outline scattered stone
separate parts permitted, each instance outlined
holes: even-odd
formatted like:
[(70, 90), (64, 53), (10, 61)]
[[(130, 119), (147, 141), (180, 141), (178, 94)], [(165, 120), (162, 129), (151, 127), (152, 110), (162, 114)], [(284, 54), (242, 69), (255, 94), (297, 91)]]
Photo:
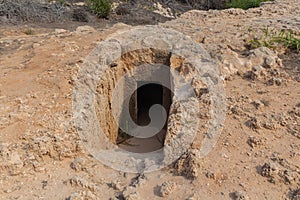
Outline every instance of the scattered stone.
[(198, 177), (199, 173), (200, 163), (199, 159), (194, 150), (192, 150), (182, 155), (178, 160), (175, 165), (176, 174), (184, 176), (189, 179), (195, 179)]
[(209, 171), (206, 173), (206, 177), (211, 179), (215, 179), (215, 175), (214, 172)]
[(155, 8), (154, 12), (169, 18), (174, 18), (174, 14), (173, 14), (171, 9), (169, 7), (165, 8), (163, 5), (158, 2), (154, 3), (153, 5)]
[(266, 129), (272, 130), (276, 130), (277, 128), (277, 122), (273, 119), (272, 118), (261, 122), (263, 128), (264, 127)]
[(73, 4), (77, 6), (85, 6), (87, 4), (84, 2), (74, 2)]
[(145, 183), (147, 179), (145, 175), (146, 174), (138, 174), (138, 176), (134, 178), (133, 179), (130, 185), (135, 187), (140, 186), (144, 184), (145, 184)]
[(249, 57), (248, 57), (253, 65), (256, 66), (262, 66), (265, 68), (273, 68), (277, 66), (281, 66), (281, 60), (274, 51), (266, 47), (260, 47), (256, 49), (250, 51)]
[(265, 105), (262, 101), (256, 100), (251, 103), (256, 107), (254, 108), (259, 109), (265, 106)]
[(266, 72), (265, 68), (261, 67), (263, 66), (258, 65), (257, 66), (253, 66), (251, 70), (250, 71), (246, 71), (244, 75), (244, 78), (249, 79), (253, 81), (262, 77), (266, 76)]
[(111, 182), (110, 186), (114, 189), (120, 191), (123, 189), (123, 186), (122, 186), (120, 181), (116, 180), (115, 180)]
[(262, 138), (253, 137), (255, 136), (250, 136), (248, 139), (247, 143), (253, 148), (255, 148), (264, 144), (264, 140), (260, 139)]
[(264, 71), (264, 68), (262, 66), (258, 65), (257, 66), (253, 66), (252, 69), (252, 71), (256, 72), (260, 72)]
[(262, 100), (259, 102), (263, 103), (263, 105), (267, 107), (268, 106), (270, 106), (270, 102), (266, 100)]
[(289, 133), (296, 137), (300, 139), (300, 125), (296, 124), (292, 125), (288, 125), (287, 130)]
[(245, 114), (244, 110), (239, 106), (237, 105), (232, 105), (234, 106), (230, 106), (230, 111), (234, 114), (240, 116), (244, 116)]
[(269, 86), (274, 85), (280, 86), (283, 82), (284, 81), (280, 78), (277, 78), (273, 77), (267, 81), (267, 85), (271, 85)]
[(70, 165), (70, 167), (76, 171), (85, 171), (86, 169), (85, 162), (83, 158), (76, 158)]
[(87, 26), (81, 26), (77, 27), (75, 32), (77, 33), (84, 34), (92, 33), (96, 31), (93, 27), (89, 26), (85, 25)]
[(274, 4), (274, 1), (267, 1), (265, 2), (261, 2), (259, 6), (261, 7), (264, 6), (272, 4)]
[(169, 182), (165, 182), (160, 186), (159, 190), (159, 194), (161, 197), (165, 197), (171, 194), (176, 188), (176, 183), (168, 181)]
[(31, 46), (35, 49), (41, 46), (41, 44), (39, 43), (35, 43)]
[(45, 189), (47, 187), (48, 183), (49, 182), (45, 180), (43, 181), (42, 182), (42, 188)]
[(138, 192), (137, 192), (135, 187), (131, 186), (126, 187), (123, 191), (122, 194), (122, 195), (125, 200), (136, 200), (140, 199)]
[(3, 169), (7, 169), (10, 171), (10, 175), (16, 175), (22, 173), (18, 170), (22, 168), (24, 164), (21, 158), (21, 156), (18, 152), (18, 151), (13, 148), (10, 144), (6, 143), (0, 143), (0, 170)]
[(72, 193), (69, 197), (66, 198), (66, 200), (87, 200), (100, 199), (91, 192), (89, 191), (79, 191), (81, 192), (76, 192)]
[(300, 172), (297, 166), (294, 166), (287, 161), (286, 159), (282, 159), (275, 156), (276, 157), (272, 158), (272, 162), (265, 163), (262, 167), (261, 174), (262, 176), (267, 177), (269, 182), (274, 183), (277, 181), (281, 181), (285, 183), (286, 184), (292, 184), (299, 183), (300, 177)]
[(272, 163), (266, 163), (262, 166), (261, 175), (270, 179), (268, 180), (271, 182), (275, 182), (274, 180), (274, 176), (278, 173), (279, 169), (277, 165), (275, 163), (271, 162)]
[(198, 197), (194, 194), (185, 199), (186, 200), (198, 200), (200, 198), (196, 198)]
[(232, 193), (232, 195), (231, 195), (233, 199), (234, 200), (249, 200), (249, 197), (244, 192), (240, 191), (235, 191), (237, 192)]
[(292, 200), (300, 200), (300, 189), (294, 189), (296, 190), (292, 190), (290, 193), (289, 198)]
[(72, 177), (69, 181), (71, 185), (71, 186), (75, 187), (75, 186), (77, 187), (86, 188), (92, 191), (96, 191), (97, 187), (92, 183), (88, 182), (87, 180), (80, 177), (74, 176), (76, 177)]
[(252, 117), (250, 120), (246, 121), (245, 125), (246, 124), (249, 128), (256, 130), (256, 129), (260, 129), (261, 127), (261, 125), (259, 121), (256, 117)]
[(245, 71), (244, 78), (249, 79), (253, 81), (257, 79), (258, 79), (259, 76), (258, 73), (251, 71), (247, 71), (246, 73)]
[(224, 181), (228, 179), (228, 176), (225, 174), (220, 172), (216, 172), (215, 174), (215, 172), (207, 171), (205, 175), (206, 175), (207, 178), (215, 180), (216, 183), (219, 184), (220, 184)]
[(289, 113), (288, 114), (293, 117), (295, 118), (300, 117), (300, 108), (299, 107), (295, 107), (293, 110), (289, 111)]
[(66, 33), (68, 31), (64, 29), (55, 29), (55, 33), (58, 34)]

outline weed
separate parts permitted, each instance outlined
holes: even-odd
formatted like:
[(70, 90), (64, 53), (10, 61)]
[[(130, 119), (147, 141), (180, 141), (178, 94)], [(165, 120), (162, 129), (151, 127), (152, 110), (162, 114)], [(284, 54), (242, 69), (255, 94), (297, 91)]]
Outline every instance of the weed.
[(273, 49), (287, 49), (296, 51), (300, 51), (300, 32), (294, 32), (290, 30), (280, 30), (282, 31), (275, 30), (271, 30), (268, 28), (260, 30), (264, 33), (261, 37), (255, 37), (251, 39), (248, 43), (250, 48), (252, 49), (257, 48), (263, 46)]
[(89, 0), (88, 5), (89, 3), (89, 6), (95, 14), (99, 17), (103, 18), (107, 18), (111, 12), (113, 6), (111, 1), (109, 0)]
[(244, 10), (251, 8), (258, 7), (261, 5), (259, 4), (268, 0), (231, 0), (230, 2), (226, 3), (226, 7), (229, 8), (237, 8), (246, 9)]

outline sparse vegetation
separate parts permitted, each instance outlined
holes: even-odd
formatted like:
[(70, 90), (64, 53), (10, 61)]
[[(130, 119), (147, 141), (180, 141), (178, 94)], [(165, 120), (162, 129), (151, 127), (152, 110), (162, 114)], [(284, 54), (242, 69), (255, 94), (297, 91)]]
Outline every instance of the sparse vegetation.
[(279, 31), (275, 30), (271, 30), (268, 28), (262, 30), (263, 32), (262, 36), (260, 37), (255, 37), (249, 41), (249, 47), (253, 49), (253, 48), (257, 48), (263, 46), (273, 49), (282, 49), (282, 48), (296, 51), (300, 51), (300, 31), (296, 32), (295, 31), (283, 30)]
[(33, 29), (27, 28), (29, 29), (24, 30), (23, 33), (27, 35), (33, 35), (34, 33)]
[(250, 8), (259, 7), (260, 3), (268, 1), (269, 0), (230, 0), (227, 4), (226, 2), (226, 7), (229, 8), (238, 8), (245, 9), (245, 10)]
[(26, 22), (30, 21), (31, 22), (50, 22), (57, 21), (63, 19), (63, 17), (66, 11), (65, 4), (63, 0), (50, 4), (40, 2), (42, 1), (34, 0), (7, 0), (0, 2), (0, 16), (5, 16), (9, 22), (15, 22), (19, 21)]
[(103, 18), (107, 18), (111, 12), (112, 10), (112, 2), (109, 0), (89, 0), (88, 2), (89, 6), (97, 16)]

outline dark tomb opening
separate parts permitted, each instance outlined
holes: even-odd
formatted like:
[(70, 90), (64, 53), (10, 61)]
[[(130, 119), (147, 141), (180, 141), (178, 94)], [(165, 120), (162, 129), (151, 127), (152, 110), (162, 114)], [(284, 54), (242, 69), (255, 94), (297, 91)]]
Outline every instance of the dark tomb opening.
[(148, 113), (150, 108), (155, 104), (158, 104), (163, 105), (163, 86), (159, 84), (151, 83), (148, 84), (143, 82), (138, 82), (137, 97), (137, 124), (143, 126), (148, 125), (150, 122), (150, 118)]
[[(162, 105), (165, 109), (168, 116), (172, 99), (172, 93), (169, 89), (158, 83), (139, 81), (136, 83), (137, 89), (131, 97), (130, 100), (130, 114), (133, 120), (137, 125), (142, 126), (146, 126), (150, 123), (149, 110), (154, 104), (158, 104)], [(167, 119), (164, 128), (160, 132), (153, 136), (148, 138), (136, 138), (129, 135), (119, 130), (118, 136), (117, 143), (119, 147), (127, 151), (138, 153), (145, 153), (154, 151), (159, 149), (164, 146), (164, 140), (166, 135), (167, 129)]]

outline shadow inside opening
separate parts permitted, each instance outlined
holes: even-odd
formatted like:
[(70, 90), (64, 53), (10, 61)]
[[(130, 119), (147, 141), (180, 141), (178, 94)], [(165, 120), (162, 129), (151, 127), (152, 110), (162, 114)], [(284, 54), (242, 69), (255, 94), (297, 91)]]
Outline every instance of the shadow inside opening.
[[(130, 113), (131, 117), (135, 123), (139, 126), (145, 126), (150, 123), (149, 110), (154, 104), (158, 104), (162, 105), (165, 109), (168, 117), (170, 107), (171, 103), (172, 93), (169, 89), (158, 83), (139, 81), (136, 84), (138, 89), (134, 92), (130, 99)], [(117, 139), (117, 143), (120, 148), (130, 152), (139, 153), (145, 153), (150, 152), (161, 149), (164, 145), (164, 142), (167, 130), (167, 119), (163, 129), (159, 132), (153, 136), (148, 138), (141, 138), (133, 137), (125, 133), (120, 129), (119, 130)]]

